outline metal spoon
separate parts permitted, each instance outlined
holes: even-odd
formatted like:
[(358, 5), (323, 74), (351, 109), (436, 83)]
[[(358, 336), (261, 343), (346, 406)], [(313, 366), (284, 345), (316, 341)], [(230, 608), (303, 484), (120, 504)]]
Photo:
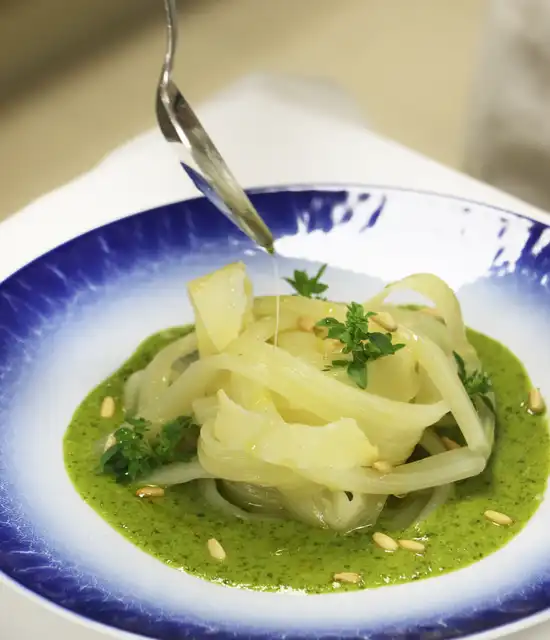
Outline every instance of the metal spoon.
[(166, 140), (175, 147), (182, 166), (196, 186), (210, 201), (251, 239), (270, 253), (274, 253), (274, 240), (271, 232), (231, 172), (189, 104), (171, 79), (177, 42), (177, 21), (175, 0), (164, 0), (167, 25), (167, 46), (156, 98), (156, 112), (158, 124)]

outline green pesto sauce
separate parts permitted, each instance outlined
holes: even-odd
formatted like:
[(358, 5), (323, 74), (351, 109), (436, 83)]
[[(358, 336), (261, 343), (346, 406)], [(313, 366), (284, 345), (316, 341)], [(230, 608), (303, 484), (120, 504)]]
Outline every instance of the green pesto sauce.
[[(523, 406), (531, 384), (521, 364), (503, 345), (470, 330), (469, 337), (493, 382), (498, 402), (498, 422), (494, 452), (485, 473), (458, 484), (455, 497), (416, 528), (394, 533), (395, 537), (423, 539), (427, 549), (422, 556), (403, 550), (390, 554), (372, 544), (370, 531), (360, 531), (346, 536), (291, 521), (244, 522), (219, 514), (204, 502), (193, 483), (169, 489), (164, 498), (153, 501), (136, 499), (131, 488), (116, 484), (111, 477), (97, 474), (98, 440), (114, 430), (124, 418), (120, 409), (124, 383), (131, 373), (144, 367), (160, 348), (187, 332), (188, 328), (178, 328), (162, 332), (147, 339), (121, 369), (92, 391), (77, 410), (65, 436), (64, 447), (66, 466), (70, 477), (83, 499), (120, 533), (138, 547), (174, 568), (225, 584), (269, 591), (287, 589), (315, 593), (358, 587), (332, 584), (331, 574), (344, 571), (359, 572), (366, 588), (421, 579), (465, 567), (497, 550), (517, 534), (536, 510), (545, 492), (549, 462), (549, 437), (545, 418), (530, 416)], [(511, 527), (497, 527), (482, 516), (488, 508), (509, 514), (516, 521)], [(205, 544), (212, 536), (220, 541), (228, 554), (223, 564), (210, 558)], [(117, 414), (111, 419), (99, 419), (101, 401), (107, 394), (117, 399)]]

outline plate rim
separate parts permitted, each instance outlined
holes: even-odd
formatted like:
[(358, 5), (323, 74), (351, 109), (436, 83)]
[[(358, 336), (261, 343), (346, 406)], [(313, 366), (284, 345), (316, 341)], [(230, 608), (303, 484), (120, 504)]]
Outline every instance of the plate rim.
[[(84, 216), (78, 226), (78, 230), (66, 237), (57, 224), (55, 219), (51, 219), (47, 233), (39, 236), (41, 248), (29, 256), (25, 256), (22, 261), (16, 260), (18, 266), (6, 268), (3, 264), (3, 255), (9, 255), (8, 264), (14, 260), (13, 252), (2, 250), (2, 244), (11, 248), (19, 235), (28, 233), (29, 224), (40, 217), (41, 213), (38, 206), (23, 209), (4, 220), (0, 223), (0, 284), (23, 268), (42, 256), (86, 234), (124, 219), (164, 207), (205, 199), (198, 193), (190, 197), (160, 203), (153, 207), (129, 211), (110, 212), (107, 219), (98, 223), (84, 223), (88, 216)], [(327, 182), (308, 181), (292, 183), (284, 182), (245, 188), (246, 193), (251, 195), (282, 191), (313, 190), (327, 191), (368, 189), (389, 192), (410, 193), (466, 203), (495, 210), (522, 219), (533, 221), (550, 226), (550, 213), (534, 207), (529, 212), (523, 213), (482, 200), (478, 200), (463, 196), (434, 190), (375, 183), (327, 181)], [(61, 236), (61, 240), (46, 241), (51, 228), (51, 236)], [(41, 197), (47, 199), (57, 191)]]

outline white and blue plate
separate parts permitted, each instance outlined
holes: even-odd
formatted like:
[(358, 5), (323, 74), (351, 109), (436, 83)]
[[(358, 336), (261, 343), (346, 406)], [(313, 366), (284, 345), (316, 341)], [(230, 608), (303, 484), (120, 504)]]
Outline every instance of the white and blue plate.
[[(122, 364), (144, 337), (160, 329), (193, 320), (185, 289), (187, 281), (237, 259), (247, 263), (257, 293), (274, 293), (284, 285), (275, 282), (272, 261), (255, 247), (204, 199), (194, 199), (140, 213), (92, 231), (54, 249), (18, 271), (0, 284), (0, 571), (4, 581), (95, 628), (168, 640), (206, 637), (220, 639), (363, 638), (373, 640), (442, 640), (461, 637), (495, 638), (550, 617), (550, 504), (547, 497), (525, 529), (504, 548), (468, 568), (420, 582), (349, 593), (308, 596), (290, 593), (263, 593), (233, 589), (206, 582), (164, 565), (128, 543), (83, 502), (68, 479), (63, 462), (62, 439), (74, 411), (90, 390)], [(534, 383), (550, 398), (550, 228), (541, 222), (478, 203), (438, 195), (394, 189), (314, 185), (253, 191), (252, 199), (277, 238), (281, 276), (328, 261), (327, 281), (333, 298), (363, 300), (384, 283), (414, 272), (434, 272), (457, 290), (468, 324), (506, 344), (522, 359)]]

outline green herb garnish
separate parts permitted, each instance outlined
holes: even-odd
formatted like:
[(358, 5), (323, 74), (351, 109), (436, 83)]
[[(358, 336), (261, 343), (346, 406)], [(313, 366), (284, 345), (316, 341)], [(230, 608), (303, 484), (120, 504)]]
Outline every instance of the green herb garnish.
[(477, 397), (495, 414), (495, 407), (488, 395), (492, 390), (492, 385), (489, 376), (484, 372), (480, 370), (476, 370), (469, 374), (467, 373), (464, 360), (458, 353), (453, 351), (453, 355), (457, 365), (458, 375), (468, 395), (474, 404)]
[(402, 344), (392, 344), (391, 333), (369, 332), (368, 320), (377, 314), (373, 312), (365, 312), (364, 307), (354, 301), (347, 306), (346, 322), (343, 323), (331, 317), (324, 318), (318, 322), (316, 326), (328, 328), (328, 338), (340, 340), (343, 344), (342, 353), (351, 355), (353, 359), (334, 360), (331, 366), (340, 367), (346, 367), (349, 377), (362, 389), (367, 388), (367, 364), (382, 357), (392, 355), (406, 345)]
[(294, 288), (298, 295), (305, 297), (312, 298), (322, 299), (321, 295), (328, 289), (328, 285), (320, 282), (320, 279), (323, 275), (328, 265), (324, 264), (319, 269), (316, 275), (311, 278), (308, 275), (306, 271), (296, 270), (294, 272), (294, 279), (288, 278), (283, 279), (290, 284)]
[(113, 433), (116, 443), (104, 452), (100, 459), (98, 472), (113, 475), (118, 483), (127, 483), (132, 482), (150, 473), (155, 469), (169, 463), (188, 459), (190, 455), (190, 449), (196, 450), (196, 443), (198, 436), (198, 428), (190, 417), (182, 416), (163, 425), (158, 435), (151, 439), (147, 438), (147, 433), (151, 426), (150, 422), (141, 418), (128, 418), (123, 426)]

